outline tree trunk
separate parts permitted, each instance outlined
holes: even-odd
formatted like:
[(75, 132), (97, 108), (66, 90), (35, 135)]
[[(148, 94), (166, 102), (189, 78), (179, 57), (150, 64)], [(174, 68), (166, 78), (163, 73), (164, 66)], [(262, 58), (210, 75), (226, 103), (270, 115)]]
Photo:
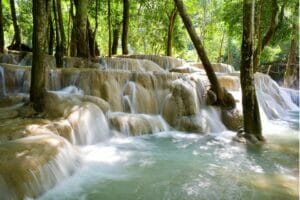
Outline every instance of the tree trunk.
[(111, 26), (111, 0), (108, 0), (108, 5), (107, 3), (108, 9), (108, 31), (109, 35), (107, 36), (109, 36), (108, 45), (108, 56), (111, 57), (112, 55), (112, 51), (111, 47), (112, 41)]
[[(96, 42), (96, 34), (98, 27), (98, 16), (99, 4), (98, 0), (96, 0), (95, 13), (95, 27), (92, 35), (93, 41), (94, 42), (89, 44), (93, 47), (92, 49), (93, 55), (91, 56), (99, 56), (100, 54), (100, 50), (99, 52), (98, 46)], [(90, 36), (89, 38), (91, 38)]]
[(48, 44), (48, 53), (49, 55), (53, 55), (53, 51), (54, 37), (54, 31), (53, 22), (51, 14), (49, 14), (48, 19), (49, 29), (48, 27), (49, 31), (49, 35), (48, 39), (49, 37)]
[(123, 22), (122, 39), (122, 53), (123, 55), (127, 55), (128, 53), (128, 37), (129, 21), (129, 0), (123, 0), (123, 20), (122, 24)]
[(58, 21), (60, 36), (60, 46), (62, 53), (62, 58), (66, 53), (66, 39), (64, 29), (63, 19), (62, 15), (61, 0), (56, 0), (56, 4), (57, 12)]
[(173, 36), (175, 21), (177, 14), (177, 10), (176, 6), (175, 6), (170, 15), (169, 18), (168, 34), (167, 43), (166, 55), (168, 56), (172, 56), (172, 48), (173, 40)]
[(253, 69), (252, 61), (253, 51), (253, 31), (254, 9), (254, 0), (243, 0), (243, 35), (241, 51), (241, 67), (240, 76), (242, 92), (242, 102), (243, 110), (244, 124), (245, 138), (252, 140), (254, 136), (254, 138), (260, 141), (264, 140), (262, 134), (262, 130), (258, 104), (256, 96), (255, 89)]
[(18, 26), (16, 14), (15, 4), (14, 0), (10, 0), (11, 16), (12, 16), (14, 31), (14, 35), (13, 40), (9, 48), (9, 49), (16, 50), (21, 50), (21, 35), (19, 25)]
[(72, 19), (73, 24), (71, 32), (70, 49), (70, 56), (74, 57), (77, 56), (77, 38), (76, 33), (78, 28), (77, 25), (77, 21), (74, 14), (74, 4), (78, 4), (77, 1), (78, 0), (70, 0), (70, 15)]
[[(261, 42), (262, 43), (258, 45), (254, 52), (253, 58), (254, 62), (253, 64), (254, 72), (255, 72), (258, 70), (261, 53), (268, 44), (274, 35), (278, 25), (278, 20), (279, 8), (277, 0), (272, 0), (272, 15), (269, 28), (266, 34), (263, 38)], [(284, 4), (281, 9), (281, 14), (283, 15)]]
[(259, 0), (257, 5), (256, 8), (255, 25), (255, 34), (257, 38), (257, 45), (254, 53), (253, 60), (253, 67), (254, 71), (257, 71), (259, 69), (260, 57), (262, 50), (262, 33), (261, 22), (262, 4), (263, 3), (262, 0)]
[(119, 24), (116, 24), (114, 28), (113, 29), (113, 35), (112, 50), (112, 54), (115, 55), (117, 54), (118, 47), (119, 37), (120, 30), (118, 29), (120, 28)]
[(5, 44), (4, 40), (4, 36), (3, 23), (3, 19), (2, 4), (2, 0), (0, 0), (0, 53), (4, 53), (4, 44)]
[(284, 86), (288, 88), (299, 89), (299, 62), (298, 58), (299, 54), (299, 33), (298, 18), (297, 16), (299, 8), (299, 4), (298, 1), (295, 7), (295, 10), (293, 22), (293, 36), (291, 40), (290, 48), (284, 76)]
[(182, 0), (174, 0), (174, 1), (182, 19), (185, 26), (194, 45), (198, 54), (198, 55), (202, 62), (208, 78), (210, 82), (211, 86), (211, 90), (215, 92), (217, 97), (216, 101), (215, 103), (223, 107), (230, 108), (234, 108), (235, 106), (235, 102), (232, 96), (228, 93), (227, 92), (225, 96), (225, 90), (221, 87), (214, 71), (206, 53), (201, 41), (196, 32), (184, 6)]
[(223, 60), (222, 56), (223, 58), (222, 54), (223, 46), (225, 35), (225, 30), (222, 30), (222, 34), (220, 42), (219, 55), (217, 61), (218, 62), (220, 63), (224, 61)]
[(53, 0), (53, 13), (55, 22), (55, 26), (56, 44), (55, 52), (56, 66), (58, 68), (62, 68), (63, 66), (63, 53), (64, 49), (63, 48), (61, 34), (59, 25), (57, 4), (59, 4), (56, 2), (60, 0)]
[(99, 56), (100, 53), (98, 47), (97, 43), (94, 37), (94, 32), (93, 32), (89, 22), (89, 19), (87, 22), (88, 36), (89, 46), (90, 56), (93, 57)]
[(76, 36), (76, 56), (84, 58), (89, 58), (88, 36), (87, 25), (87, 18), (88, 4), (88, 0), (74, 0), (74, 2), (76, 10), (76, 14), (75, 19), (76, 23), (73, 26), (74, 33)]
[(51, 0), (33, 0), (33, 5), (32, 9), (33, 15), (33, 39), (32, 37), (33, 51), (32, 65), (31, 76), (30, 100), (33, 104), (33, 108), (38, 112), (42, 112), (44, 108), (44, 98), (46, 90), (45, 87), (45, 62), (44, 57), (46, 53), (47, 49), (47, 34), (48, 10), (50, 6)]
[(67, 32), (66, 51), (67, 51), (66, 55), (73, 55), (71, 54), (75, 52), (72, 52), (72, 50), (71, 45), (73, 44), (73, 40), (75, 39), (72, 38), (73, 30), (71, 27), (72, 27), (72, 23), (70, 23), (74, 21), (73, 6), (73, 0), (70, 0), (70, 5), (69, 12), (68, 23)]

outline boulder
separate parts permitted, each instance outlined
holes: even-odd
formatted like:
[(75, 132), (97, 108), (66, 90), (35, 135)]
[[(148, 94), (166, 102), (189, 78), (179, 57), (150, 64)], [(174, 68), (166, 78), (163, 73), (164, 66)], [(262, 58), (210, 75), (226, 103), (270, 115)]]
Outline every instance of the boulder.
[(231, 110), (222, 109), (221, 113), (221, 117), (222, 121), (227, 128), (234, 131), (238, 131), (242, 126), (243, 128), (243, 116), (241, 112), (237, 109), (229, 109)]

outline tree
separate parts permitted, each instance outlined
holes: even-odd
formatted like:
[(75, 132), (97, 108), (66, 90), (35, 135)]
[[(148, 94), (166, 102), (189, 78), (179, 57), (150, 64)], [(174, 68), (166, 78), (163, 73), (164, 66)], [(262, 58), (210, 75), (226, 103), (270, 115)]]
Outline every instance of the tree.
[[(53, 21), (51, 13), (49, 13), (48, 18), (48, 28), (49, 26), (48, 30), (49, 28), (48, 35), (48, 53), (49, 55), (53, 55), (53, 51), (54, 39), (54, 32)], [(49, 12), (51, 12), (50, 10)]]
[(87, 21), (88, 1), (89, 0), (74, 0), (75, 10), (76, 8), (76, 14), (73, 19), (73, 27), (71, 39), (71, 56), (75, 56), (85, 58), (89, 58), (90, 54), (89, 53), (89, 44), (88, 40)]
[(2, 4), (2, 0), (0, 0), (0, 53), (3, 53), (4, 51), (4, 42), (5, 44), (4, 39), (4, 34), (3, 25), (4, 27), (3, 23), (3, 19)]
[(166, 55), (168, 56), (172, 56), (172, 50), (173, 36), (175, 21), (177, 14), (177, 10), (176, 5), (173, 10), (172, 10), (170, 15), (169, 16), (169, 20), (168, 33), (167, 42)]
[(293, 21), (292, 30), (292, 38), (290, 44), (290, 46), (286, 68), (284, 76), (284, 86), (290, 88), (299, 89), (299, 63), (298, 59), (299, 51), (299, 28), (298, 19), (297, 15), (299, 10), (299, 2), (297, 2), (295, 7), (294, 16), (292, 20)]
[(14, 50), (21, 50), (21, 35), (20, 28), (17, 22), (17, 18), (16, 13), (15, 4), (14, 0), (10, 0), (11, 16), (12, 16), (14, 31), (14, 35), (11, 45), (7, 48)]
[(259, 66), (260, 58), (261, 53), (268, 44), (274, 35), (278, 27), (279, 22), (279, 18), (282, 19), (282, 18), (284, 14), (284, 8), (285, 4), (282, 5), (280, 13), (280, 17), (279, 15), (279, 8), (277, 0), (272, 0), (271, 7), (272, 5), (272, 11), (269, 28), (263, 38), (262, 38), (261, 21), (262, 5), (262, 1), (260, 0), (258, 3), (257, 15), (258, 21), (257, 19), (257, 24), (258, 24), (256, 32), (257, 32), (258, 38), (257, 46), (254, 52), (253, 59), (253, 67), (255, 72), (257, 71)]
[(61, 8), (61, 0), (53, 0), (53, 12), (55, 24), (56, 45), (55, 52), (56, 66), (59, 68), (63, 67), (63, 58), (65, 50), (65, 36), (63, 26)]
[(129, 0), (123, 0), (123, 20), (122, 24), (123, 22), (122, 37), (122, 53), (123, 55), (127, 55), (128, 53), (128, 37), (129, 21)]
[(228, 108), (234, 108), (235, 106), (235, 102), (233, 98), (230, 94), (226, 92), (224, 88), (221, 88), (221, 87), (214, 71), (206, 53), (201, 41), (196, 32), (184, 6), (182, 0), (174, 0), (175, 3), (184, 24), (197, 51), (198, 55), (202, 62), (208, 78), (211, 84), (211, 90), (215, 93), (217, 98), (215, 103), (223, 107)]
[(44, 99), (46, 90), (45, 87), (45, 62), (44, 57), (46, 53), (47, 49), (47, 38), (48, 16), (48, 11), (50, 7), (51, 1), (49, 0), (33, 0), (33, 5), (32, 9), (33, 17), (33, 36), (32, 40), (33, 46), (33, 53), (32, 64), (31, 79), (30, 96), (30, 100), (33, 104), (33, 108), (38, 112), (42, 112), (44, 108)]
[(108, 0), (107, 4), (108, 8), (107, 7), (108, 11), (108, 31), (109, 35), (108, 38), (109, 36), (108, 43), (108, 56), (111, 57), (112, 55), (112, 45), (111, 47), (112, 41), (111, 26), (111, 2), (112, 1)]
[(256, 96), (255, 89), (253, 69), (253, 29), (254, 7), (254, 0), (243, 0), (243, 34), (241, 50), (241, 64), (240, 75), (242, 94), (242, 100), (244, 123), (244, 129), (245, 133), (244, 137), (251, 140), (255, 139), (261, 141), (265, 140), (262, 135), (262, 130), (258, 104)]

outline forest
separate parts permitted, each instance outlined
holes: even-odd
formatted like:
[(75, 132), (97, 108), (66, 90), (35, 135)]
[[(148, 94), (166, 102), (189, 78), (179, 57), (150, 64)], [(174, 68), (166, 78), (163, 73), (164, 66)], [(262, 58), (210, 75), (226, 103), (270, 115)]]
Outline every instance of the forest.
[[(48, 44), (47, 51), (50, 55), (54, 54), (57, 43), (61, 43), (65, 56), (76, 56), (77, 54), (72, 46), (74, 42), (74, 32), (78, 18), (75, 15), (77, 7), (82, 7), (83, 17), (88, 19), (85, 29), (91, 42), (89, 46), (91, 52), (86, 56), (102, 56), (132, 54), (155, 54), (172, 56), (182, 58), (189, 61), (197, 61), (198, 57), (181, 21), (179, 14), (172, 1), (149, 1), (145, 0), (128, 2), (119, 0), (103, 1), (79, 1), (80, 5), (75, 1), (56, 0), (50, 3), (48, 20), (50, 25), (47, 31), (47, 38)], [(205, 0), (201, 1), (193, 0), (184, 2), (197, 33), (201, 39), (211, 61), (229, 63), (239, 70), (240, 62), (240, 49), (242, 37), (242, 17), (241, 0)], [(267, 0), (258, 2), (256, 11), (255, 20), (256, 27), (255, 38), (262, 41), (262, 49), (260, 63), (263, 67), (271, 64), (286, 65), (293, 38), (297, 36), (297, 24), (298, 1)], [(18, 49), (22, 43), (32, 49), (32, 1), (22, 0), (14, 1), (2, 0), (2, 18), (1, 23), (3, 30), (1, 40), (3, 47), (11, 49)], [(96, 46), (92, 51), (94, 42)]]
[(73, 0), (0, 0), (0, 189), (4, 199), (195, 199), (299, 199), (299, 0)]

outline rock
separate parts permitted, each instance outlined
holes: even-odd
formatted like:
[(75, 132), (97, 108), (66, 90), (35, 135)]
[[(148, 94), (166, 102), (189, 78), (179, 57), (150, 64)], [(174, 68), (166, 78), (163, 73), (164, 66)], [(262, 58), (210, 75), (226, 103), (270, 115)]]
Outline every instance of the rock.
[(235, 109), (228, 110), (224, 109), (222, 109), (221, 113), (221, 117), (222, 121), (227, 128), (234, 131), (238, 131), (243, 125), (243, 118), (242, 114), (239, 110)]
[(209, 129), (209, 127), (206, 119), (200, 116), (183, 116), (176, 121), (176, 125), (175, 127), (177, 130), (190, 132), (197, 133), (207, 133)]
[(2, 98), (0, 98), (0, 109), (5, 107), (9, 107), (17, 104), (28, 102), (29, 98), (29, 96), (24, 94), (16, 94), (12, 95), (6, 96)]
[(27, 137), (0, 144), (0, 182), (1, 198), (6, 199), (15, 199), (36, 198), (59, 182), (63, 180), (70, 175), (76, 166), (76, 154), (72, 152), (72, 149), (69, 149), (65, 141), (60, 137), (53, 135), (46, 135), (42, 135)]
[(210, 89), (211, 90), (207, 90), (206, 97), (206, 104), (209, 105), (215, 105), (215, 104), (217, 101), (217, 96), (215, 92)]
[(167, 129), (164, 121), (161, 117), (157, 116), (148, 115), (140, 114), (115, 113), (114, 113), (110, 115), (109, 115), (108, 119), (109, 117), (110, 126), (116, 130), (121, 132), (124, 134), (136, 136), (136, 135), (140, 135), (164, 131)]
[(67, 93), (53, 92), (50, 91), (46, 93), (45, 100), (45, 110), (49, 117), (56, 118), (68, 115), (73, 107), (79, 105), (84, 102), (88, 102), (93, 103), (100, 108), (103, 112), (108, 112), (106, 111), (110, 110), (110, 105), (104, 100), (98, 97), (86, 95), (68, 94)]

